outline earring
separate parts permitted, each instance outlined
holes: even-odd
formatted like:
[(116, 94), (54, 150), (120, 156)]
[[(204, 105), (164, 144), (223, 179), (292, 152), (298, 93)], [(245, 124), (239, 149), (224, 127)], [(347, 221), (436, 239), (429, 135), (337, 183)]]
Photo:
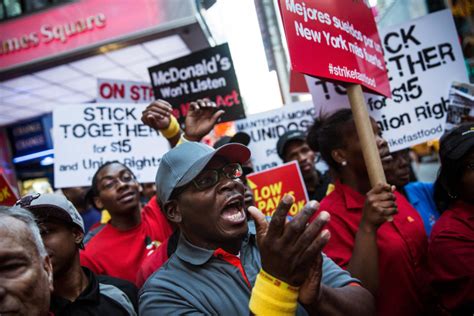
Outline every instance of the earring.
[(341, 164), (343, 167), (347, 166), (347, 161), (342, 161)]

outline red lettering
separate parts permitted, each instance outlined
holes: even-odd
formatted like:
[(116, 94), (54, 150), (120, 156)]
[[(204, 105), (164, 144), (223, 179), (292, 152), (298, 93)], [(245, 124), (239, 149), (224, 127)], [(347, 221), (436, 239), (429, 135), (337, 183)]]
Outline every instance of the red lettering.
[(125, 88), (123, 84), (114, 84), (112, 85), (108, 83), (104, 83), (100, 86), (100, 90), (99, 92), (102, 98), (106, 99), (115, 98), (113, 99), (122, 98), (122, 100), (125, 96)]
[(180, 105), (180, 109), (181, 115), (185, 117), (187, 114), (189, 110), (190, 104), (190, 102), (185, 103)]
[(147, 100), (146, 95), (146, 91), (148, 90), (148, 86), (141, 85), (140, 87), (142, 90), (142, 100), (145, 101)]
[(105, 99), (109, 99), (112, 95), (112, 88), (110, 84), (108, 83), (102, 83), (100, 87), (100, 91), (99, 92), (102, 98)]
[(230, 94), (223, 96), (220, 95), (216, 96), (216, 101), (215, 101), (217, 106), (225, 106), (230, 107), (236, 104), (240, 104), (239, 97), (239, 95), (236, 90), (233, 90)]
[(231, 94), (233, 99), (234, 99), (234, 104), (240, 104), (239, 95), (236, 90), (233, 90)]
[(125, 88), (123, 84), (117, 85), (119, 84), (115, 84), (113, 85), (114, 93), (114, 98), (117, 98), (117, 94), (118, 94), (120, 98), (125, 98)]
[(152, 87), (149, 87), (148, 91), (149, 97), (148, 101), (149, 100), (151, 101), (154, 100), (154, 93)]
[(131, 95), (131, 99), (135, 101), (139, 100), (140, 99), (140, 95), (138, 90), (139, 88), (138, 86), (134, 85), (130, 87)]
[(173, 116), (174, 116), (178, 119), (181, 117), (179, 109), (174, 108), (172, 111)]

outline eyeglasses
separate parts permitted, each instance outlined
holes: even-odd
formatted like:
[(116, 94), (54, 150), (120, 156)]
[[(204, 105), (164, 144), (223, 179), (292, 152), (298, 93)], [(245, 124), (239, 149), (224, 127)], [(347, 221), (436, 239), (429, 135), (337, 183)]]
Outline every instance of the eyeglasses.
[(118, 176), (120, 177), (108, 177), (110, 176), (105, 177), (101, 180), (100, 181), (100, 186), (102, 190), (110, 190), (116, 187), (119, 183), (119, 182), (127, 184), (134, 182), (136, 180), (134, 176), (134, 175), (127, 171), (125, 171)]
[(220, 174), (224, 174), (227, 178), (235, 180), (241, 177), (243, 173), (242, 166), (238, 163), (230, 163), (219, 169), (207, 169), (203, 171), (192, 181), (197, 190), (204, 190), (213, 186), (218, 182), (220, 178)]

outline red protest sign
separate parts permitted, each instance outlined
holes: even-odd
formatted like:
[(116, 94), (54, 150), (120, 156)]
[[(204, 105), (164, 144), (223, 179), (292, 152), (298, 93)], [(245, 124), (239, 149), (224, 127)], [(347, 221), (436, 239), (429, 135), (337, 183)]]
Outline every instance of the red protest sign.
[(266, 216), (271, 216), (278, 205), (281, 199), (286, 194), (293, 195), (295, 202), (287, 215), (294, 216), (301, 210), (308, 201), (308, 197), (301, 172), (296, 161), (293, 161), (286, 164), (247, 175), (247, 179), (249, 186), (253, 191), (255, 204)]
[(296, 72), (290, 69), (290, 93), (309, 93), (310, 91), (308, 88), (308, 86), (304, 75), (301, 73)]
[(280, 10), (283, 22), (293, 70), (302, 73), (331, 80), (363, 85), (369, 91), (389, 97), (390, 89), (383, 55), (382, 46), (371, 10), (362, 0), (328, 0), (324, 1), (312, 0), (279, 0)]
[(12, 189), (10, 185), (4, 175), (4, 174), (0, 173), (0, 205), (11, 206), (15, 204), (18, 199), (18, 198)]

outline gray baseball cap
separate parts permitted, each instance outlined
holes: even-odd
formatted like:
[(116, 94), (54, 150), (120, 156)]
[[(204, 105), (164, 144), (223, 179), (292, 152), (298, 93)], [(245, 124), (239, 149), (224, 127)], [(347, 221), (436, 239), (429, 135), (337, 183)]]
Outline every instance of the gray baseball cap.
[(306, 135), (303, 131), (297, 130), (292, 130), (284, 133), (279, 139), (276, 146), (277, 148), (277, 152), (279, 156), (283, 161), (284, 159), (285, 149), (287, 144), (291, 141), (297, 140), (306, 142)]
[(246, 146), (236, 143), (230, 143), (216, 149), (202, 143), (194, 142), (186, 142), (170, 150), (163, 156), (158, 169), (156, 177), (157, 195), (161, 203), (167, 202), (172, 193), (175, 188), (181, 187), (191, 182), (206, 166), (213, 157), (218, 156), (225, 158), (231, 163), (244, 163), (248, 161), (251, 155), (250, 151)]
[(43, 194), (35, 193), (37, 194), (26, 195), (16, 202), (16, 205), (28, 210), (35, 215), (41, 218), (53, 218), (58, 219), (67, 223), (74, 224), (80, 228), (81, 228), (82, 232), (85, 232), (83, 220), (76, 208), (74, 206), (65, 196), (57, 194)]
[(216, 149), (223, 146), (224, 145), (230, 143), (239, 143), (248, 146), (251, 140), (250, 135), (244, 132), (237, 132), (234, 136), (230, 137), (231, 136), (224, 136), (220, 138), (220, 139), (216, 141), (213, 147)]

